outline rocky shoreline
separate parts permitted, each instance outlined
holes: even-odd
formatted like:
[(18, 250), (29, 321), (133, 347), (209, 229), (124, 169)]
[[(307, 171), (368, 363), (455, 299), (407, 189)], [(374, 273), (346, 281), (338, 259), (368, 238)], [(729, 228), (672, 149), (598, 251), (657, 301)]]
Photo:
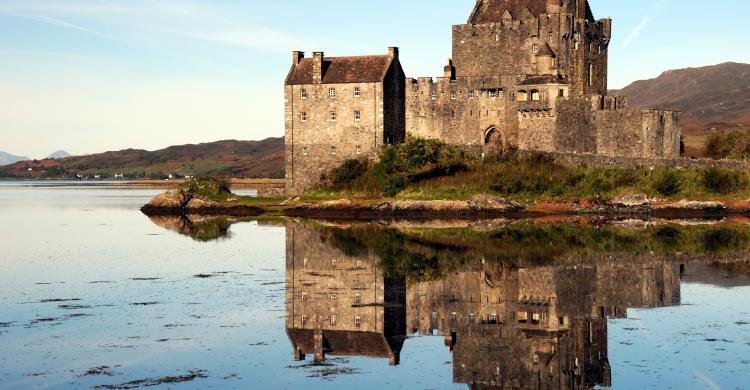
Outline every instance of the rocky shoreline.
[(729, 202), (680, 200), (676, 201), (652, 199), (642, 194), (631, 194), (611, 199), (595, 197), (560, 200), (542, 200), (524, 204), (489, 195), (478, 195), (466, 200), (392, 200), (376, 201), (342, 200), (311, 202), (303, 202), (298, 199), (290, 199), (282, 203), (255, 201), (251, 204), (233, 197), (220, 201), (190, 196), (184, 190), (173, 189), (159, 195), (140, 209), (143, 213), (150, 216), (167, 215), (218, 215), (242, 217), (268, 215), (308, 218), (335, 219), (370, 219), (389, 218), (412, 219), (441, 218), (467, 219), (478, 218), (524, 218), (551, 215), (587, 215), (617, 217), (678, 218), (717, 218), (738, 215), (750, 215), (750, 200), (738, 200)]

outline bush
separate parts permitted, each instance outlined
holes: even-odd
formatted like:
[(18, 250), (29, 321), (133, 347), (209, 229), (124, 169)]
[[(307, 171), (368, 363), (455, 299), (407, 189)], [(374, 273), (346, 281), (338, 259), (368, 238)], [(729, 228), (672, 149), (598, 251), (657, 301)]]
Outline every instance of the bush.
[(180, 188), (192, 196), (198, 196), (213, 199), (226, 199), (232, 195), (229, 185), (225, 180), (207, 176), (205, 177), (199, 177), (193, 178), (183, 183)]
[(381, 151), (379, 162), (369, 167), (366, 161), (354, 160), (347, 160), (340, 166), (323, 176), (323, 186), (332, 189), (346, 189), (365, 192), (371, 194), (378, 193), (389, 197), (397, 195), (410, 183), (437, 177), (451, 175), (459, 171), (467, 169), (463, 156), (454, 149), (441, 141), (429, 139), (423, 139), (409, 136), (403, 144), (385, 145)]
[(667, 169), (655, 173), (653, 177), (652, 188), (660, 194), (664, 196), (673, 196), (680, 192), (681, 188), (680, 176), (675, 170)]
[(709, 169), (703, 170), (701, 174), (701, 184), (708, 190), (712, 192), (725, 195), (731, 193), (739, 191), (746, 185), (744, 176), (730, 170), (710, 168)]
[(339, 189), (346, 185), (353, 183), (357, 179), (361, 177), (368, 170), (368, 162), (365, 160), (351, 159), (345, 161), (342, 165), (334, 169), (330, 172), (321, 178), (324, 186)]

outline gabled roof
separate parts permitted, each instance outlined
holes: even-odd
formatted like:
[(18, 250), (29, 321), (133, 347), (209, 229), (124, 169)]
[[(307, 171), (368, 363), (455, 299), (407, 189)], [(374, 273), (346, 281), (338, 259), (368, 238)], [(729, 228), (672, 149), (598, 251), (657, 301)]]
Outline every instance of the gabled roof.
[(556, 55), (554, 51), (550, 46), (548, 43), (546, 43), (540, 47), (538, 52), (535, 54), (538, 56), (546, 56), (554, 58), (556, 58)]
[[(380, 358), (388, 358), (391, 353), (399, 353), (403, 344), (403, 340), (398, 340), (398, 338), (388, 337), (381, 333), (338, 330), (322, 330), (325, 343), (326, 353), (338, 356), (360, 356)], [(293, 344), (304, 353), (309, 354), (314, 353), (314, 336), (315, 330), (311, 329), (288, 328), (287, 333)]]
[[(509, 14), (516, 20), (521, 20), (530, 17), (536, 17), (545, 13), (547, 4), (560, 4), (560, 0), (478, 0), (468, 20), (468, 24), (479, 24), (498, 23)], [(594, 20), (588, 1), (586, 1), (586, 12), (585, 19)]]
[[(322, 80), (322, 84), (379, 82), (383, 80), (390, 66), (392, 58), (387, 55), (372, 55), (370, 56), (334, 57), (324, 57), (322, 67), (322, 71), (323, 75)], [(313, 84), (313, 58), (304, 58), (298, 64), (293, 66), (286, 80), (287, 85)]]
[(522, 19), (530, 13), (534, 17), (546, 12), (547, 0), (479, 0), (467, 22), (471, 24), (499, 23), (507, 13), (511, 14), (512, 18), (518, 20)]
[(539, 76), (531, 76), (527, 78), (517, 85), (521, 86), (536, 85), (551, 84), (568, 84), (567, 80), (564, 79), (558, 76), (552, 75), (543, 75)]

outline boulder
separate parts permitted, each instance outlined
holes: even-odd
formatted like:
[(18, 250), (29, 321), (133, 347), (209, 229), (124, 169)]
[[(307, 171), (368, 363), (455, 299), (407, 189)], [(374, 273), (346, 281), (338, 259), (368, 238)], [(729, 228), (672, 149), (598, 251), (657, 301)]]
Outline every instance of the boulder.
[(653, 202), (644, 194), (636, 193), (634, 194), (627, 194), (616, 198), (611, 201), (615, 206), (626, 207), (648, 206)]
[(704, 211), (702, 210), (722, 210), (726, 209), (725, 204), (715, 201), (696, 201), (683, 200), (673, 203), (669, 203), (661, 206), (658, 208), (665, 209), (688, 210)]
[(186, 192), (180, 189), (172, 189), (158, 195), (151, 200), (147, 205), (154, 208), (173, 209), (182, 208), (189, 203), (190, 199)]
[(521, 204), (502, 198), (486, 194), (479, 194), (481, 195), (476, 195), (470, 198), (468, 202), (469, 207), (476, 210), (488, 212), (513, 211), (521, 210), (524, 208)]
[(195, 197), (191, 199), (187, 204), (186, 207), (189, 210), (196, 210), (205, 209), (216, 208), (220, 206), (220, 204), (214, 201), (204, 199)]

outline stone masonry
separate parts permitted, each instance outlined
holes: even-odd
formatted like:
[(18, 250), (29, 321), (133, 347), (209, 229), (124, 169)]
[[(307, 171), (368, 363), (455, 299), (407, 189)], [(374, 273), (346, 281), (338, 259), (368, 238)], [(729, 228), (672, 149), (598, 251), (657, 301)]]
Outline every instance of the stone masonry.
[[(595, 19), (587, 0), (477, 0), (466, 24), (452, 26), (452, 56), (444, 68), (443, 77), (406, 79), (398, 59), (398, 49), (392, 48), (387, 56), (325, 58), (317, 52), (312, 59), (304, 59), (302, 53), (294, 52), (293, 65), (285, 85), (287, 162), (287, 191), (293, 195), (315, 186), (322, 175), (348, 158), (376, 160), (381, 145), (402, 141), (406, 134), (442, 140), (476, 155), (488, 156), (514, 149), (560, 153), (632, 158), (675, 160), (680, 157), (681, 128), (677, 111), (654, 109), (630, 109), (626, 97), (607, 95), (608, 47), (611, 40), (612, 23), (610, 19)], [(352, 98), (353, 87), (368, 92), (359, 98)], [(355, 110), (361, 111), (362, 123), (352, 123)], [(338, 95), (333, 100), (327, 95), (330, 88), (337, 88)], [(334, 110), (341, 115), (334, 121), (329, 117)], [(301, 98), (301, 90), (308, 91), (307, 100)], [(308, 121), (299, 120), (303, 112)]]

